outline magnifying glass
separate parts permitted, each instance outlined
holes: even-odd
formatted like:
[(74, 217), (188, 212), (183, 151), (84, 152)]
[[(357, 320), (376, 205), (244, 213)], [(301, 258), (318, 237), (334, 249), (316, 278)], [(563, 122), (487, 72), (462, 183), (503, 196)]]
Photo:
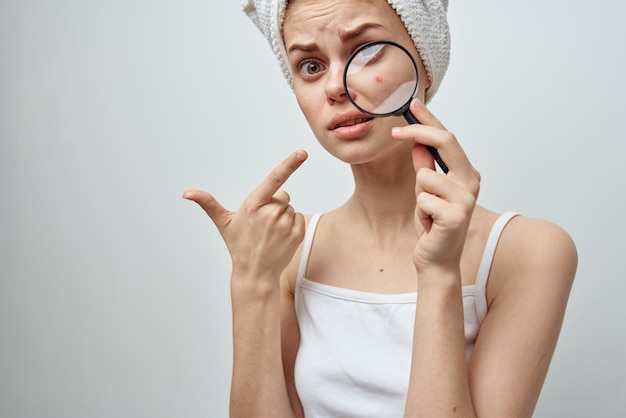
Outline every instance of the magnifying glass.
[[(343, 76), (344, 89), (349, 100), (361, 111), (373, 117), (404, 116), (409, 124), (416, 124), (420, 123), (410, 111), (410, 105), (418, 89), (418, 68), (415, 61), (407, 49), (397, 43), (389, 41), (375, 41), (363, 45), (353, 52), (346, 65)], [(448, 168), (441, 158), (437, 150), (431, 146), (426, 147), (443, 172), (447, 174)]]

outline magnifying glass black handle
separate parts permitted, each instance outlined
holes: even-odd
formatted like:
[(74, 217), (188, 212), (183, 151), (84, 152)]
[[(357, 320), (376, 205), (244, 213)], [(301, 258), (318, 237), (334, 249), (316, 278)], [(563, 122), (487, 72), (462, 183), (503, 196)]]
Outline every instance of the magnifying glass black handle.
[[(426, 147), (431, 154), (435, 161), (439, 166), (443, 172), (443, 173), (447, 174), (449, 170), (447, 166), (443, 161), (440, 156), (436, 148), (427, 145)], [(403, 115), (409, 124), (421, 124), (417, 119), (410, 111), (411, 110), (406, 110)]]

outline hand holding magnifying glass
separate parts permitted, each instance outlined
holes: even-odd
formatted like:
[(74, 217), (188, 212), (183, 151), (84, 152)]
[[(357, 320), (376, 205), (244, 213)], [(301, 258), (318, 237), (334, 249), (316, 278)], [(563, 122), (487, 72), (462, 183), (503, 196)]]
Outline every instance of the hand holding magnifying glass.
[[(418, 88), (418, 68), (415, 61), (408, 51), (399, 44), (389, 41), (374, 41), (366, 44), (357, 49), (351, 56), (346, 65), (343, 77), (344, 89), (349, 100), (361, 111), (373, 117), (398, 116), (403, 115), (409, 124), (419, 124), (418, 119), (408, 110)], [(426, 146), (436, 162), (444, 173), (448, 173), (448, 168), (441, 158), (437, 150), (431, 146)]]

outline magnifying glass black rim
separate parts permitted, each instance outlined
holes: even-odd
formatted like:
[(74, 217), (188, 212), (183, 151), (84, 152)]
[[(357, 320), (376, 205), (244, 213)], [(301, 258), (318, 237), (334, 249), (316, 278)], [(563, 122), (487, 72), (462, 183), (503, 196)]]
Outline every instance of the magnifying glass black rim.
[[(343, 85), (346, 96), (353, 105), (361, 111), (369, 115), (379, 117), (403, 115), (408, 109), (418, 89), (419, 83), (419, 73), (417, 65), (414, 59), (408, 50), (404, 46), (392, 41), (380, 40), (366, 43), (355, 50), (350, 56), (346, 64), (343, 75)], [(376, 113), (363, 108), (354, 101), (349, 92), (347, 82), (348, 70), (352, 62), (360, 52), (374, 45), (378, 45), (379, 44), (384, 44), (394, 46), (404, 51), (410, 60), (414, 68), (416, 77), (416, 81), (414, 89), (408, 101), (397, 109), (390, 112), (380, 113)]]

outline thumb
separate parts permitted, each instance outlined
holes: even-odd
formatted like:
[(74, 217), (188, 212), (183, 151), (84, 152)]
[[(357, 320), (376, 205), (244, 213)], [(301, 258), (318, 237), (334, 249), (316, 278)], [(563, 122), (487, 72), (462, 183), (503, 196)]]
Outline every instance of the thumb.
[(225, 208), (210, 194), (204, 191), (198, 190), (188, 190), (183, 193), (183, 198), (196, 202), (207, 214), (215, 224), (220, 231), (228, 222), (231, 212)]

